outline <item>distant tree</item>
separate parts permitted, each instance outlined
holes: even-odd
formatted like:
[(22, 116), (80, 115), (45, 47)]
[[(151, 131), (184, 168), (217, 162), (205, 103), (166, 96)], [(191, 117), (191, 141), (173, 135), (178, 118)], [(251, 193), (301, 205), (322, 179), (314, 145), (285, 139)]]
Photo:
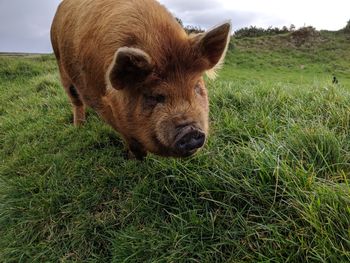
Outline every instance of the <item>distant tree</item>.
[(176, 17), (175, 18), (179, 24), (183, 27), (188, 34), (195, 33), (201, 33), (205, 31), (200, 27), (198, 26), (187, 25), (189, 26), (184, 26), (183, 22), (180, 18)]
[(182, 20), (180, 18), (176, 17), (175, 17), (178, 23), (183, 27), (184, 27), (183, 24)]
[(343, 29), (345, 33), (350, 34), (350, 19), (347, 23), (347, 24), (344, 29)]
[(284, 33), (288, 33), (289, 31), (289, 30), (286, 26), (282, 26), (284, 27), (280, 30)]
[(290, 33), (291, 32), (295, 31), (296, 27), (294, 24), (291, 24), (289, 28)]
[(189, 34), (195, 33), (193, 34), (202, 33), (205, 31), (199, 26), (193, 26), (189, 25), (189, 26), (184, 27), (185, 31)]

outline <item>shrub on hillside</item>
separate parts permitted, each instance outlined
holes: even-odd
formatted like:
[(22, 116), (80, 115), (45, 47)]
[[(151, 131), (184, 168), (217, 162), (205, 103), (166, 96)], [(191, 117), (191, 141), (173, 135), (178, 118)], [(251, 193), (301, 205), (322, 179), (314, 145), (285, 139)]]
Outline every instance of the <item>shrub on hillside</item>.
[(249, 27), (245, 27), (236, 31), (235, 30), (235, 34), (236, 38), (253, 37), (267, 36), (283, 34), (290, 32), (290, 30), (285, 26), (282, 28), (281, 29), (277, 27), (270, 27), (266, 29), (262, 28), (259, 28), (255, 26), (251, 26)]
[(291, 40), (291, 42), (297, 46), (300, 46), (306, 43), (310, 43), (316, 40), (320, 35), (319, 31), (317, 31), (314, 27), (310, 26), (306, 26), (308, 27), (302, 27), (295, 31), (290, 34)]

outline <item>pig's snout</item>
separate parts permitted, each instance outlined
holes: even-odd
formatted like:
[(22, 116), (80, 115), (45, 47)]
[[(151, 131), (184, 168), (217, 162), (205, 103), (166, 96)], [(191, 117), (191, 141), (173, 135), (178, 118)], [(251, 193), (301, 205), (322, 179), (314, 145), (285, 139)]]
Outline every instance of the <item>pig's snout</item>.
[(175, 137), (177, 137), (175, 144), (176, 151), (182, 156), (186, 157), (191, 155), (195, 153), (197, 149), (201, 148), (204, 145), (205, 141), (205, 133), (204, 133), (200, 130), (192, 126), (187, 126), (180, 129), (179, 134)]

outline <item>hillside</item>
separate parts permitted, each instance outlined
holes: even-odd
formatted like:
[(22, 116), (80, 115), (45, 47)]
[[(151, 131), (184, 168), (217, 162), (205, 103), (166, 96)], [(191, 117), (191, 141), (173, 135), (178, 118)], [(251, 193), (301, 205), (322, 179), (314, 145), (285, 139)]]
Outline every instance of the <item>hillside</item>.
[(247, 78), (252, 78), (252, 72), (256, 78), (263, 79), (266, 77), (269, 79), (273, 78), (277, 81), (296, 81), (300, 79), (312, 81), (313, 79), (332, 80), (333, 75), (342, 80), (343, 83), (350, 84), (350, 37), (338, 32), (334, 32), (320, 31), (320, 35), (314, 36), (309, 39), (306, 36), (305, 43), (298, 45), (298, 41), (289, 34), (274, 36), (269, 36), (254, 38), (233, 39), (231, 43), (231, 47), (226, 64), (229, 66), (225, 68), (224, 72), (228, 79), (244, 77), (247, 73)]
[[(314, 42), (296, 46), (291, 43), (288, 35), (255, 38), (233, 39), (225, 65), (217, 81), (209, 81), (211, 133), (207, 146), (194, 157), (187, 159), (165, 159), (150, 155), (144, 162), (125, 160), (122, 142), (119, 136), (100, 120), (94, 112), (89, 111), (87, 124), (80, 128), (73, 128), (71, 108), (60, 84), (54, 56), (0, 57), (0, 261), (9, 262), (350, 262), (350, 187), (350, 44), (344, 35), (324, 31)], [(333, 73), (339, 80), (339, 84), (332, 85)]]

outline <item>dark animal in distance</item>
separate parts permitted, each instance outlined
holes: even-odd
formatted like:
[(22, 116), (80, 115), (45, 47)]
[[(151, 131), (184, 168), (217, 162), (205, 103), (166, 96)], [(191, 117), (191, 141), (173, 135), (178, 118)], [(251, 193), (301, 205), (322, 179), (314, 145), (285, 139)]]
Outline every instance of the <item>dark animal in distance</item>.
[(333, 83), (334, 84), (338, 84), (338, 78), (337, 80), (336, 76), (333, 76), (332, 84)]

